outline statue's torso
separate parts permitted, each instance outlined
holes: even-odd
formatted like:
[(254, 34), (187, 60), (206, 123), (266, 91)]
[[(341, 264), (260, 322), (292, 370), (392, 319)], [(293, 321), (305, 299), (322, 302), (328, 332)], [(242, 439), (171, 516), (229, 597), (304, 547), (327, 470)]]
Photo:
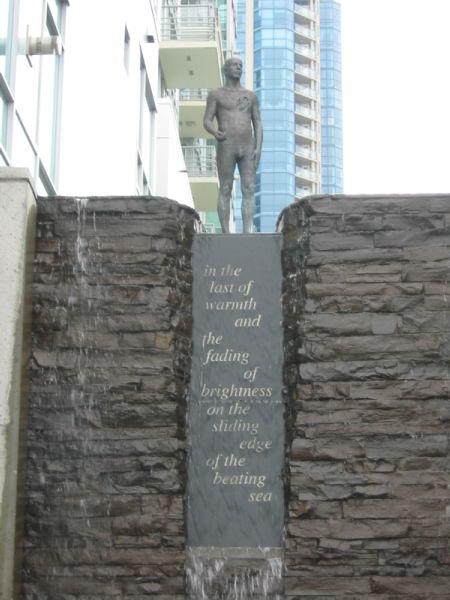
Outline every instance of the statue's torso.
[(226, 137), (226, 142), (231, 143), (236, 142), (253, 144), (252, 117), (252, 106), (255, 98), (253, 93), (243, 88), (234, 89), (224, 87), (215, 91), (217, 104), (216, 115), (218, 123), (219, 129), (225, 133)]

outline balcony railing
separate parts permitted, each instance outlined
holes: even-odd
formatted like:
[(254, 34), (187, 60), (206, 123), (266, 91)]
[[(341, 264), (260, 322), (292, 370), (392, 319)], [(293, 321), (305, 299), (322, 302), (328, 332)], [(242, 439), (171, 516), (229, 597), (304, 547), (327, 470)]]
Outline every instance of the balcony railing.
[(295, 153), (300, 156), (314, 160), (316, 160), (317, 154), (316, 152), (312, 150), (307, 147), (296, 145), (296, 148)]
[(316, 57), (314, 50), (310, 48), (311, 47), (305, 44), (295, 44), (295, 52), (309, 58), (315, 59)]
[(295, 7), (295, 13), (296, 13), (307, 18), (311, 20), (315, 20), (316, 16), (315, 12), (310, 9), (296, 4)]
[(317, 118), (317, 114), (315, 110), (309, 107), (297, 103), (295, 106), (295, 112), (299, 114), (312, 119), (316, 119)]
[(164, 3), (162, 8), (161, 25), (161, 39), (164, 41), (209, 41), (216, 40), (218, 36), (218, 20), (217, 11), (214, 5), (204, 2), (205, 3), (177, 4), (170, 4)]
[(295, 91), (304, 96), (310, 98), (314, 99), (317, 95), (314, 89), (310, 86), (306, 85), (296, 84), (295, 87)]
[(180, 101), (206, 101), (208, 94), (210, 90), (205, 88), (195, 89), (185, 89), (180, 89)]
[(303, 187), (297, 187), (296, 190), (296, 196), (299, 197), (303, 197), (311, 194), (312, 192), (311, 188), (306, 186), (301, 186)]
[(295, 131), (300, 135), (312, 140), (316, 140), (316, 135), (315, 131), (311, 128), (306, 126), (300, 125), (296, 125)]
[(216, 150), (214, 146), (203, 146), (199, 147), (195, 146), (183, 146), (183, 153), (188, 174), (191, 177), (217, 177), (216, 162)]
[(315, 181), (316, 177), (316, 173), (310, 169), (298, 167), (296, 170), (296, 175), (303, 178), (313, 181)]
[(298, 73), (306, 76), (310, 78), (316, 78), (317, 76), (317, 72), (315, 69), (302, 65), (296, 65), (295, 70)]
[(316, 32), (314, 28), (301, 25), (296, 23), (295, 26), (295, 32), (308, 38), (314, 40), (316, 39)]

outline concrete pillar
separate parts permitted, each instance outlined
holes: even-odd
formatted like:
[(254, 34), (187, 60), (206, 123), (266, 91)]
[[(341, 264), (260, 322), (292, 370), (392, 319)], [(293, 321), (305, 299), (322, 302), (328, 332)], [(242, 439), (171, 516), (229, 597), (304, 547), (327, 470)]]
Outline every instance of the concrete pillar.
[(23, 458), (25, 446), (25, 423), (28, 386), (27, 366), (30, 350), (31, 290), (36, 214), (36, 196), (29, 171), (25, 169), (1, 167), (0, 172), (0, 213), (2, 217), (2, 225), (0, 231), (0, 329), (1, 333), (0, 356), (0, 598), (10, 600), (17, 597), (18, 573), (20, 566), (22, 517), (20, 507), (22, 502)]

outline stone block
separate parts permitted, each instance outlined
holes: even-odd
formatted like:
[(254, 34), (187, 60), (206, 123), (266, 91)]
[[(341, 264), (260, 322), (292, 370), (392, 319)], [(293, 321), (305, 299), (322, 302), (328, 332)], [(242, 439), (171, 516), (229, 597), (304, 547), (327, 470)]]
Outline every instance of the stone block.
[(341, 540), (357, 540), (377, 538), (389, 539), (390, 538), (396, 538), (407, 535), (408, 529), (408, 521), (404, 521), (396, 519), (379, 519), (360, 519), (356, 520), (348, 519), (308, 519), (297, 521), (292, 521), (288, 526), (288, 535), (295, 537), (318, 538), (316, 539), (329, 538)]
[(374, 296), (378, 295), (389, 296), (401, 296), (421, 294), (424, 292), (424, 285), (420, 283), (403, 283), (399, 284), (391, 283), (340, 283), (306, 283), (306, 293), (308, 297), (317, 298), (328, 296)]
[(330, 264), (321, 266), (316, 268), (316, 272), (318, 280), (323, 283), (332, 282), (365, 283), (363, 282), (374, 283), (381, 282), (385, 283), (390, 282), (400, 282), (402, 279), (402, 267), (401, 263), (396, 263), (391, 259), (390, 264), (386, 265), (374, 262), (367, 265), (355, 264), (338, 264)]
[(298, 596), (300, 598), (307, 596), (311, 596), (315, 597), (320, 596), (327, 597), (331, 594), (338, 596), (354, 594), (362, 598), (363, 596), (371, 591), (369, 578), (345, 577), (324, 577), (319, 579), (315, 577), (286, 577), (286, 597)]
[(345, 235), (334, 233), (332, 234), (326, 234), (316, 233), (311, 239), (311, 248), (318, 251), (353, 250), (372, 248), (374, 247), (373, 237), (371, 234), (361, 235)]
[(374, 233), (374, 247), (392, 247), (396, 248), (422, 245), (425, 246), (446, 246), (450, 245), (450, 232), (444, 227), (441, 229), (434, 229), (426, 231), (406, 231), (402, 230), (379, 233)]
[(391, 437), (381, 436), (368, 440), (366, 444), (366, 453), (369, 458), (377, 459), (384, 458), (388, 459), (393, 458), (399, 458), (407, 456), (420, 456), (431, 457), (446, 456), (448, 451), (448, 440), (446, 434), (438, 435), (423, 435), (411, 434), (413, 435), (401, 438), (398, 436)]
[(422, 598), (428, 598), (433, 599), (435, 595), (443, 595), (444, 599), (450, 588), (450, 577), (432, 577), (425, 576), (421, 577), (373, 577), (371, 580), (371, 591), (378, 594), (383, 593), (404, 595), (402, 596), (416, 595)]

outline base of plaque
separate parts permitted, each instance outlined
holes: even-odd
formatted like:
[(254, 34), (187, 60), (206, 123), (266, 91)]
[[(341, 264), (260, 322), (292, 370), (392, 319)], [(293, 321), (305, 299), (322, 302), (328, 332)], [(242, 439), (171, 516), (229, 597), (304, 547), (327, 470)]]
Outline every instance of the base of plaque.
[(188, 547), (186, 557), (186, 569), (189, 600), (248, 600), (253, 599), (282, 600), (283, 574), (283, 548), (256, 548), (234, 547), (227, 548), (211, 547)]

